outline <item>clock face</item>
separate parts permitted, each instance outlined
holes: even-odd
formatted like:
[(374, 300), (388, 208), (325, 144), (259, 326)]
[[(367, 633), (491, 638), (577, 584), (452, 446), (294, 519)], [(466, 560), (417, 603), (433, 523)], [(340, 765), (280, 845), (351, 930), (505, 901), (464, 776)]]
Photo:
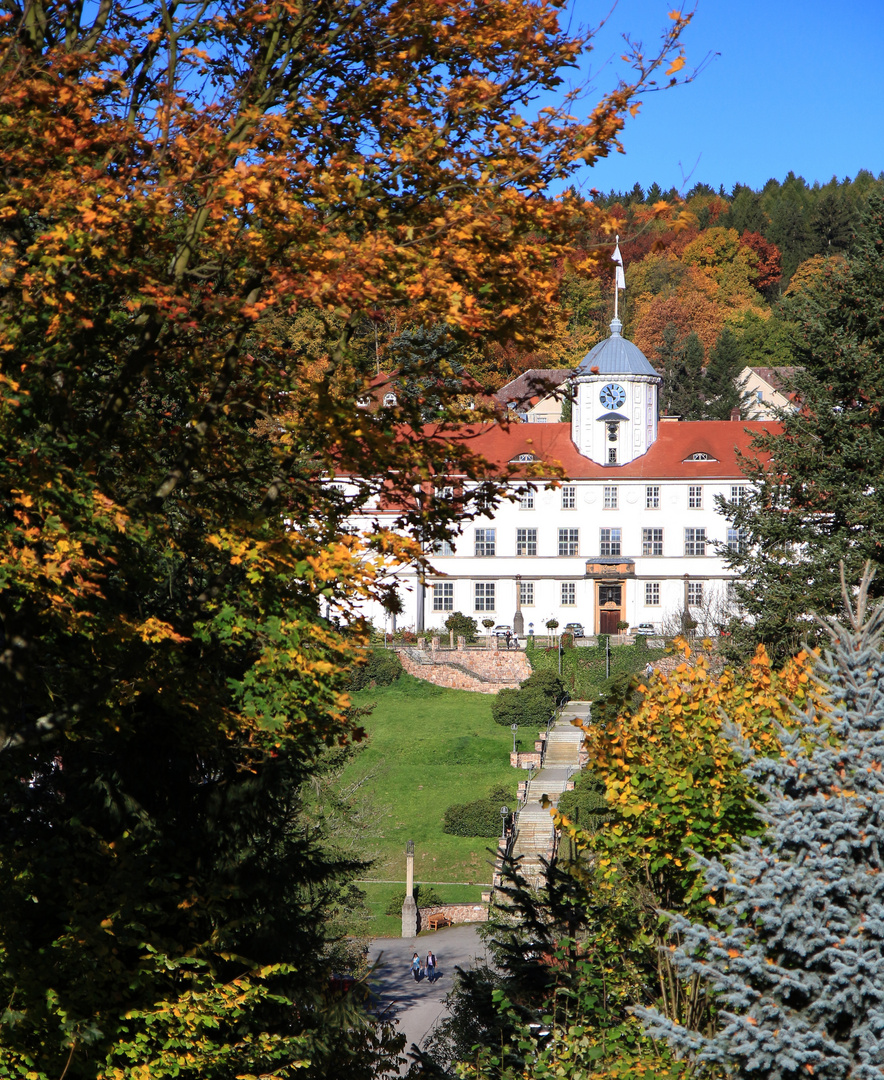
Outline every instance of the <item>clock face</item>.
[(603, 406), (609, 409), (616, 409), (622, 407), (626, 399), (626, 391), (622, 386), (615, 384), (608, 384), (600, 391), (600, 401)]

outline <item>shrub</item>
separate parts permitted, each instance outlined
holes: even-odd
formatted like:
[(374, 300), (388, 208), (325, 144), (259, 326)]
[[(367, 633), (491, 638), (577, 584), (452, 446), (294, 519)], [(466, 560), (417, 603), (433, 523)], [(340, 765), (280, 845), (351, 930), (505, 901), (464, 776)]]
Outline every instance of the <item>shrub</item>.
[[(444, 903), (432, 886), (424, 884), (415, 885), (413, 894), (418, 907), (436, 905)], [(394, 894), (390, 899), (385, 910), (385, 914), (391, 916), (400, 916), (405, 899), (405, 889)]]
[(478, 626), (476, 620), (459, 612), (454, 612), (445, 620), (445, 626), (447, 630), (454, 631), (456, 637), (463, 636), (467, 645), (476, 641), (478, 633)]
[(557, 698), (563, 693), (565, 688), (562, 680), (555, 671), (547, 670), (539, 670), (534, 672), (519, 685), (522, 690), (531, 689), (539, 690), (551, 699), (554, 705)]
[(646, 635), (638, 634), (635, 637), (635, 646), (638, 648), (647, 648), (647, 639)]
[(492, 703), (492, 715), (495, 722), (504, 726), (512, 725), (541, 727), (546, 723), (555, 708), (557, 698), (564, 693), (564, 684), (555, 672), (545, 670), (534, 672), (522, 682), (519, 689), (506, 689), (499, 692)]
[(446, 809), (443, 816), (443, 831), (451, 835), (470, 837), (498, 837), (502, 828), (500, 809), (502, 805), (514, 806), (515, 795), (502, 787), (495, 787), (486, 797), (467, 804), (453, 804)]
[(349, 688), (352, 692), (372, 686), (385, 686), (390, 685), (402, 675), (403, 671), (398, 655), (392, 651), (380, 649), (371, 651), (365, 664), (352, 670)]
[(597, 637), (597, 647), (603, 652), (605, 651), (609, 641), (610, 635), (606, 634), (599, 634)]
[(569, 631), (565, 631), (560, 637), (560, 644), (562, 649), (574, 649), (574, 635)]

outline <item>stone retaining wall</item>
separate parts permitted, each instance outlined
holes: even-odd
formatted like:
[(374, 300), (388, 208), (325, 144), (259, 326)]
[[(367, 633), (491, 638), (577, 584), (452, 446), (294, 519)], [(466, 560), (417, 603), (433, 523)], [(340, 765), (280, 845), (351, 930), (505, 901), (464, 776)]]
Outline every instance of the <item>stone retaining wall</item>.
[(485, 903), (471, 903), (469, 904), (438, 904), (433, 906), (419, 907), (418, 912), (418, 926), (419, 930), (427, 929), (427, 919), (436, 914), (444, 914), (452, 925), (486, 922), (488, 918), (488, 911), (489, 905)]
[[(427, 654), (433, 657), (433, 664), (421, 663), (409, 656), (407, 650), (397, 649), (403, 668), (414, 677), (448, 688), (491, 694), (495, 694), (502, 688), (514, 688), (531, 673), (530, 663), (524, 653), (512, 651), (508, 652), (483, 651), (479, 652), (462, 651)], [(451, 664), (457, 664), (470, 671), (461, 670)]]

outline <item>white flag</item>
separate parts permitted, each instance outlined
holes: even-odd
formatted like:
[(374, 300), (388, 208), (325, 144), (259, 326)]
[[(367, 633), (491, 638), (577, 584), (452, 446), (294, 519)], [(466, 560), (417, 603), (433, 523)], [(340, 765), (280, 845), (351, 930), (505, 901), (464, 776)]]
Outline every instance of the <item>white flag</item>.
[(615, 282), (617, 290), (625, 290), (626, 288), (622, 257), (619, 247), (619, 237), (612, 258), (617, 265), (615, 269)]

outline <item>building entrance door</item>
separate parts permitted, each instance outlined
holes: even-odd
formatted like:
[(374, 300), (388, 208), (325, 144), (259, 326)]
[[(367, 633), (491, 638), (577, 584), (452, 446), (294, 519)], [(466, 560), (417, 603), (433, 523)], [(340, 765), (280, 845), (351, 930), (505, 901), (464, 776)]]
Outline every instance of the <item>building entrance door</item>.
[(598, 598), (597, 611), (598, 625), (597, 632), (604, 634), (618, 634), (618, 625), (622, 617), (622, 585), (600, 584), (598, 588)]

